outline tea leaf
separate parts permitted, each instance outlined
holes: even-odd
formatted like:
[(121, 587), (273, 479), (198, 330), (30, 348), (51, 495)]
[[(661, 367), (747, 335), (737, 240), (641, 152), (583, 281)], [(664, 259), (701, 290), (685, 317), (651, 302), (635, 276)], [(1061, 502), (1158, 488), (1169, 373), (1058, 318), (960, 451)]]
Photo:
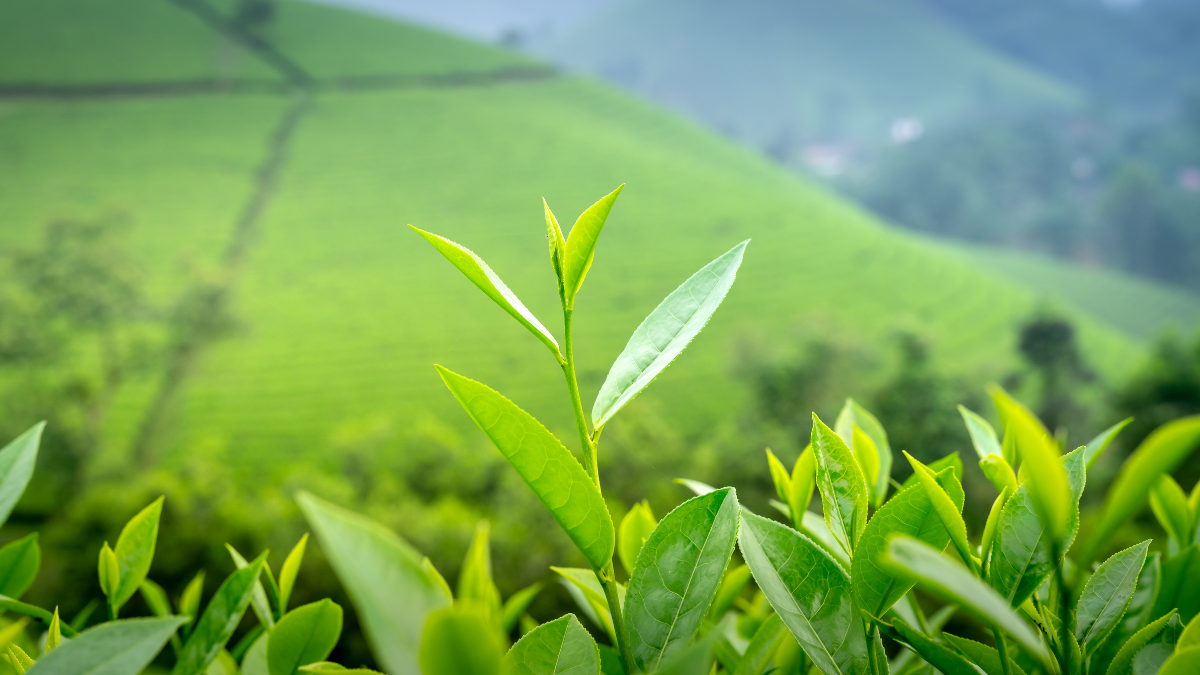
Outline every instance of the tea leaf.
[(645, 542), (654, 530), (657, 524), (648, 502), (635, 503), (623, 519), (618, 530), (618, 543), (617, 548), (618, 556), (626, 570), (631, 575), (636, 566), (638, 556)]
[(305, 533), (286, 558), (280, 572), (279, 583), (278, 608), (281, 613), (286, 613), (288, 604), (306, 549), (309, 534)]
[(1103, 431), (1086, 444), (1085, 457), (1086, 466), (1090, 469), (1093, 463), (1098, 460), (1103, 453), (1120, 432), (1133, 421), (1134, 417), (1130, 417), (1123, 420)]
[(37, 458), (40, 439), (46, 423), (39, 422), (0, 450), (0, 526), (4, 523), (23, 494), (33, 473)]
[(625, 622), (629, 637), (629, 653), (634, 665), (642, 670), (654, 670), (666, 658), (691, 642), (720, 585), (737, 537), (739, 515), (736, 494), (732, 487), (688, 500), (666, 515), (647, 540), (630, 581), (624, 604)]
[(865, 672), (868, 666), (867, 645), (862, 621), (852, 602), (850, 580), (839, 564), (817, 544), (786, 526), (743, 510), (738, 537), (739, 546), (756, 582), (768, 601), (819, 671), (828, 675), (851, 675)]
[(266, 556), (265, 552), (246, 567), (235, 571), (223, 582), (211, 599), (183, 647), (171, 675), (199, 675), (204, 672), (228, 642), (250, 603)]
[(569, 614), (558, 619), (539, 626), (521, 638), (504, 657), (501, 670), (506, 675), (598, 675), (600, 671), (600, 655), (596, 644), (586, 630), (573, 615)]
[(950, 539), (964, 564), (976, 571), (967, 535), (966, 526), (961, 515), (961, 504), (955, 504), (938, 482), (936, 476), (926, 467), (905, 452), (905, 456), (910, 463), (921, 484), (926, 488), (926, 492), (935, 512), (949, 533)]
[(573, 309), (575, 298), (593, 261), (596, 244), (614, 203), (625, 185), (623, 184), (595, 203), (581, 214), (568, 234), (565, 244), (565, 253), (563, 257), (563, 279), (565, 303), (565, 309)]
[(599, 489), (573, 455), (539, 422), (502, 395), (482, 384), (437, 366), (443, 380), (462, 406), (532, 489), (556, 520), (594, 568), (602, 569), (611, 561), (615, 547), (615, 530)]
[(816, 478), (816, 458), (809, 445), (799, 456), (793, 468), (791, 476), (791, 492), (786, 500), (794, 527), (800, 528), (803, 521), (804, 515), (811, 500)]
[(198, 617), (205, 576), (205, 572), (202, 568), (193, 578), (185, 588), (179, 599), (179, 612), (188, 618), (188, 622), (182, 630), (186, 635), (194, 625), (193, 620)]
[(1012, 494), (1016, 491), (1018, 484), (1016, 475), (1009, 463), (1001, 455), (990, 455), (980, 460), (979, 466), (983, 473), (996, 488), (998, 492), (1005, 490)]
[(331, 653), (341, 634), (343, 618), (342, 608), (327, 598), (320, 601), (301, 606), (285, 615), (269, 633), (266, 655), (269, 675), (294, 675), (301, 666), (323, 660)]
[(461, 602), (474, 602), (495, 621), (500, 621), (501, 603), (500, 593), (493, 580), (489, 540), (490, 526), (487, 520), (481, 520), (477, 525), (471, 545), (466, 555), (459, 575), (457, 600)]
[(1115, 628), (1126, 610), (1136, 588), (1137, 581), (1147, 556), (1150, 540), (1115, 554), (1103, 563), (1086, 582), (1075, 606), (1072, 631), (1082, 648), (1085, 657), (1095, 651)]
[(849, 558), (864, 530), (867, 521), (868, 491), (866, 480), (855, 458), (845, 443), (814, 414), (811, 442), (816, 458), (816, 482), (821, 495), (825, 522)]
[[(606, 632), (612, 642), (616, 644), (615, 632), (605, 593), (594, 571), (589, 569), (553, 567), (549, 568), (562, 577), (564, 584), (586, 615), (600, 628)], [(623, 604), (625, 592), (618, 583), (619, 594)]]
[(160, 517), (164, 498), (160, 497), (132, 518), (124, 527), (118, 539), (114, 552), (119, 565), (120, 579), (115, 596), (110, 596), (110, 603), (118, 608), (126, 603), (135, 592), (148, 574), (154, 555)]
[[(953, 452), (928, 464), (927, 467), (937, 475), (947, 468), (952, 468), (956, 479), (961, 485), (963, 478), (963, 464), (957, 452)], [(899, 490), (902, 491), (914, 485), (919, 483), (919, 479), (915, 471), (903, 482)]]
[(1032, 629), (1013, 611), (1005, 600), (965, 568), (942, 555), (939, 551), (916, 539), (901, 535), (890, 540), (887, 555), (881, 559), (896, 576), (909, 576), (924, 590), (955, 604), (976, 618), (1007, 633), (1031, 655), (1049, 668), (1052, 661), (1044, 646)]
[(422, 569), (420, 555), (394, 533), (376, 522), (302, 492), (296, 499), (322, 545), (322, 549), (354, 604), (368, 642), (380, 666), (390, 673), (418, 673), (418, 653), (423, 627), (430, 612), (450, 604), (452, 599), (446, 591)]
[(990, 392), (1001, 418), (1006, 424), (1007, 433), (1013, 435), (1022, 465), (1022, 470), (1037, 512), (1045, 525), (1049, 536), (1054, 540), (1063, 541), (1067, 538), (1071, 493), (1066, 474), (1063, 468), (1058, 447), (1049, 433), (1038, 419), (1022, 405), (998, 387), (992, 387)]
[(38, 533), (34, 532), (22, 538), (9, 543), (0, 549), (0, 595), (16, 599), (24, 593), (36, 578), (40, 565), (40, 548), (38, 542)]
[(1164, 474), (1152, 486), (1149, 495), (1149, 499), (1152, 511), (1167, 534), (1178, 543), (1180, 547), (1185, 547), (1192, 542), (1194, 534), (1188, 498), (1178, 484), (1170, 475)]
[(985, 527), (981, 539), (980, 553), (986, 578), (986, 574), (989, 564), (989, 559), (1000, 516), (1010, 494), (1010, 489), (1006, 486), (1001, 491), (991, 508), (985, 523)]
[(160, 617), (171, 616), (172, 612), (170, 602), (164, 590), (156, 583), (146, 578), (142, 583), (140, 587), (140, 591), (147, 605), (156, 616)]
[(543, 199), (544, 212), (547, 229), (547, 237), (549, 245), (549, 254), (558, 285), (560, 300), (564, 309), (566, 305), (564, 272), (565, 266), (566, 243), (558, 223), (545, 200)]
[(57, 606), (54, 611), (53, 618), (48, 628), (45, 643), (44, 653), (48, 653), (57, 647), (62, 643), (61, 622)]
[(1149, 618), (1158, 618), (1173, 609), (1177, 609), (1181, 620), (1188, 622), (1200, 611), (1200, 586), (1195, 580), (1200, 578), (1200, 544), (1193, 543), (1162, 562), (1159, 586)]
[(768, 447), (766, 451), (770, 473), (776, 493), (780, 501), (786, 504), (789, 502), (791, 493), (791, 477), (782, 464)]
[(694, 675), (704, 673), (709, 673), (713, 662), (713, 646), (710, 641), (704, 640), (696, 643), (683, 650), (671, 658), (666, 660), (660, 669), (654, 675)]
[[(251, 601), (251, 605), (259, 621), (268, 632), (275, 624), (275, 619), (267, 595), (260, 578), (256, 583)], [(230, 544), (226, 543), (226, 548), (234, 562), (237, 569), (244, 569), (250, 564)], [(263, 569), (269, 569), (264, 561)]]
[(560, 354), (559, 347), (555, 339), (549, 331), (516, 296), (480, 257), (468, 249), (454, 242), (410, 225), (410, 227), (426, 239), (473, 283), (498, 305), (525, 327), (556, 355)]
[(718, 621), (727, 612), (746, 585), (751, 577), (751, 572), (748, 566), (743, 564), (728, 570), (725, 575), (709, 610), (709, 618), (714, 621)]
[(1152, 622), (1132, 635), (1120, 649), (1110, 664), (1107, 673), (1111, 675), (1131, 675), (1134, 657), (1154, 638), (1165, 628), (1172, 618), (1176, 616), (1176, 611), (1170, 611), (1169, 613)]
[(636, 329), (624, 349), (614, 362), (598, 394), (591, 413), (593, 426), (599, 429), (618, 411), (654, 380), (688, 345), (707, 323), (730, 289), (742, 260), (749, 239), (739, 244), (698, 271), (664, 299)]
[(183, 621), (181, 617), (139, 618), (109, 622), (87, 630), (42, 656), (28, 671), (29, 675), (136, 675), (144, 670), (161, 650)]
[(938, 643), (924, 634), (912, 628), (900, 620), (895, 620), (892, 625), (896, 631), (905, 642), (923, 659), (945, 675), (978, 675), (976, 668), (969, 660), (949, 648)]
[(106, 541), (99, 552), (98, 570), (100, 587), (102, 591), (109, 600), (110, 606), (114, 604), (114, 599), (118, 591), (120, 580), (120, 574), (119, 563), (114, 553)]
[(1187, 649), (1177, 649), (1174, 654), (1163, 663), (1157, 675), (1193, 675), (1200, 671), (1200, 646)]
[[(950, 535), (935, 510), (924, 485), (914, 485), (893, 496), (874, 515), (867, 524), (851, 565), (851, 580), (857, 606), (874, 617), (881, 618), (914, 585), (911, 579), (899, 577), (886, 571), (882, 566), (882, 557), (886, 555), (888, 538), (896, 534), (904, 534), (918, 538), (936, 549), (943, 549), (950, 542)], [(936, 478), (959, 509), (963, 503), (964, 494), (950, 467), (938, 473)]]
[(420, 672), (424, 675), (495, 675), (499, 673), (503, 649), (499, 635), (484, 612), (472, 605), (456, 605), (430, 613), (422, 636), (420, 648)]
[(1161, 474), (1172, 472), (1200, 443), (1200, 416), (1191, 416), (1172, 421), (1158, 428), (1143, 441), (1125, 463), (1109, 489), (1099, 517), (1078, 556), (1077, 563), (1086, 566), (1110, 539), (1115, 531), (1143, 506), (1151, 488)]
[[(977, 665), (988, 675), (1005, 675), (1004, 667), (998, 651), (992, 647), (947, 633), (943, 633), (941, 637), (973, 663)], [(1011, 675), (1025, 675), (1024, 670), (1010, 658), (1009, 666), (1012, 670)]]
[(1001, 444), (994, 429), (986, 419), (963, 406), (959, 404), (958, 409), (964, 421), (975, 449), (981, 460), (985, 459), (990, 456), (1003, 456)]
[(868, 479), (868, 483), (872, 506), (878, 507), (884, 500), (887, 494), (893, 461), (893, 454), (889, 444), (886, 432), (875, 416), (852, 399), (848, 397), (833, 426), (847, 446), (853, 448), (853, 428), (856, 424), (873, 443), (876, 451), (878, 468), (875, 472), (863, 468), (865, 476), (875, 475), (874, 480)]
[(758, 628), (742, 656), (733, 675), (760, 675), (764, 672), (774, 656), (781, 639), (786, 632), (785, 628), (778, 614), (772, 614)]
[(850, 558), (829, 529), (821, 515), (807, 510), (802, 514), (802, 523), (795, 529), (810, 538), (827, 552), (847, 573), (851, 568)]
[(523, 615), (543, 587), (543, 583), (535, 583), (514, 593), (504, 604), (501, 615), (501, 629), (504, 634), (509, 634), (516, 625), (521, 615)]

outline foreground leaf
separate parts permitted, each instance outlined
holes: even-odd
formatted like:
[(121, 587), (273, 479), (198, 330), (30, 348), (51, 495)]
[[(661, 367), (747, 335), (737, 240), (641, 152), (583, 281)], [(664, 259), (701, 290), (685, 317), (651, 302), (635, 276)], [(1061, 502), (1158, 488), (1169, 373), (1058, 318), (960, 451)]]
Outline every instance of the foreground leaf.
[(1066, 473), (1062, 465), (1058, 446), (1040, 421), (1026, 408), (998, 387), (993, 387), (990, 392), (1001, 418), (1005, 421), (1007, 432), (1013, 435), (1022, 465), (1022, 470), (1037, 512), (1047, 529), (1048, 536), (1057, 541), (1066, 541), (1070, 516), (1071, 492)]
[(905, 456), (910, 463), (921, 485), (926, 488), (926, 494), (932, 504), (933, 510), (949, 533), (950, 539), (964, 564), (977, 571), (967, 536), (966, 526), (961, 515), (962, 503), (956, 503), (939, 483), (935, 474), (905, 451)]
[[(988, 675), (1006, 675), (999, 653), (996, 649), (980, 643), (943, 632), (942, 638), (966, 657), (970, 661), (978, 666)], [(1025, 675), (1024, 670), (1010, 658), (1009, 666), (1012, 670), (1011, 675)]]
[(813, 414), (813, 424), (811, 442), (816, 459), (817, 470), (816, 475), (818, 489), (821, 495), (824, 517), (826, 524), (846, 553), (847, 557), (852, 557), (853, 552), (865, 528), (869, 501), (868, 488), (865, 477), (851, 451), (841, 438)]
[(343, 617), (342, 608), (327, 598), (320, 601), (299, 607), (285, 615), (270, 632), (266, 655), (269, 675), (293, 675), (304, 665), (324, 660), (331, 653), (341, 634)]
[(500, 665), (503, 652), (500, 637), (485, 613), (475, 606), (459, 605), (438, 610), (430, 614), (423, 633), (420, 648), (420, 672), (424, 675), (495, 675), (500, 672)]
[(1086, 565), (1092, 561), (1118, 528), (1143, 506), (1150, 490), (1160, 475), (1172, 472), (1200, 443), (1200, 415), (1175, 420), (1158, 428), (1143, 441), (1125, 463), (1109, 490), (1097, 522), (1079, 554), (1077, 564)]
[(525, 327), (555, 354), (559, 354), (559, 346), (552, 335), (480, 257), (468, 249), (454, 242), (410, 225), (417, 232), (429, 242), (473, 283), (498, 305)]
[(1116, 554), (1103, 563), (1087, 581), (1076, 603), (1072, 630), (1086, 657), (1097, 649), (1117, 625), (1124, 614), (1136, 588), (1138, 578), (1145, 562), (1151, 541), (1146, 541)]
[(955, 563), (921, 541), (901, 535), (891, 540), (884, 562), (893, 574), (912, 577), (920, 588), (958, 606), (979, 620), (1008, 633), (1031, 655), (1049, 668), (1052, 660), (1033, 630), (1011, 609), (1005, 599), (973, 575), (964, 567)]
[(667, 657), (690, 643), (700, 625), (720, 585), (737, 536), (739, 517), (738, 504), (734, 488), (726, 488), (686, 501), (664, 517), (645, 544), (629, 584), (623, 611), (629, 638), (629, 653), (634, 665), (642, 670), (654, 670)]
[(449, 593), (422, 569), (420, 555), (394, 533), (377, 522), (331, 504), (306, 493), (297, 495), (297, 501), (321, 543), (323, 551), (354, 604), (375, 658), (383, 669), (391, 673), (418, 673), (418, 653), (423, 627), (429, 612), (451, 604)]
[[(273, 611), (265, 589), (260, 578), (256, 585), (251, 601), (251, 606), (264, 629), (268, 631), (274, 627), (275, 619)], [(245, 569), (250, 563), (231, 545), (226, 542), (226, 548), (238, 569)], [(264, 570), (270, 569), (264, 561)]]
[[(895, 576), (882, 567), (882, 558), (886, 555), (889, 538), (897, 534), (912, 536), (939, 550), (944, 549), (950, 540), (950, 535), (935, 510), (924, 485), (914, 485), (895, 495), (879, 509), (867, 524), (851, 567), (852, 585), (857, 605), (873, 617), (881, 617), (915, 584), (911, 578)], [(937, 474), (937, 481), (945, 490), (957, 508), (962, 508), (964, 494), (950, 467)]]
[(280, 572), (279, 583), (279, 608), (280, 613), (286, 613), (291, 593), (295, 583), (304, 555), (309, 534), (305, 533), (286, 558)]
[(4, 523), (23, 494), (33, 473), (37, 458), (40, 439), (46, 423), (39, 422), (0, 450), (0, 526)]
[(602, 569), (610, 563), (615, 549), (615, 531), (605, 503), (599, 489), (572, 454), (539, 422), (502, 395), (482, 384), (437, 366), (438, 372), (457, 400), (526, 482), (594, 568)]
[(789, 515), (795, 528), (800, 528), (812, 496), (815, 487), (816, 473), (816, 460), (810, 445), (801, 454), (794, 465), (790, 479), (791, 491), (786, 502), (789, 507)]
[(1178, 650), (1163, 663), (1157, 675), (1194, 675), (1200, 671), (1200, 647)]
[(539, 626), (519, 640), (503, 658), (501, 672), (505, 675), (597, 675), (600, 671), (600, 655), (596, 644), (586, 630), (573, 615), (569, 614), (558, 619)]
[(185, 620), (181, 617), (127, 619), (106, 623), (83, 632), (43, 656), (26, 672), (30, 675), (136, 675), (142, 672), (162, 649), (175, 631)]
[(928, 636), (912, 628), (900, 620), (895, 620), (892, 625), (896, 631), (913, 650), (924, 660), (936, 668), (945, 675), (978, 675), (978, 671), (966, 658), (947, 647), (936, 642)]
[(118, 608), (126, 603), (137, 590), (147, 575), (154, 556), (157, 535), (164, 497), (160, 497), (130, 520), (122, 530), (114, 550), (120, 570), (120, 579), (115, 598), (110, 596), (110, 603)]
[(1120, 649), (1108, 668), (1107, 675), (1128, 675), (1132, 674), (1133, 661), (1138, 652), (1163, 631), (1176, 613), (1172, 611), (1152, 622), (1134, 634)]
[(851, 398), (847, 399), (835, 422), (834, 429), (839, 436), (857, 455), (858, 451), (853, 442), (853, 429), (856, 425), (872, 442), (875, 455), (876, 470), (863, 469), (865, 476), (874, 476), (874, 480), (868, 479), (868, 484), (871, 504), (877, 508), (884, 500), (888, 490), (893, 462), (893, 454), (889, 444), (885, 429), (875, 416)]
[(237, 570), (226, 579), (214, 594), (183, 647), (171, 675), (201, 675), (229, 640), (249, 605), (266, 557), (265, 551), (245, 568)]
[(707, 323), (730, 289), (742, 260), (748, 240), (739, 244), (701, 269), (665, 298), (635, 330), (624, 349), (614, 362), (597, 396), (591, 414), (594, 428), (599, 429), (617, 412), (655, 379), (688, 345)]
[(41, 557), (38, 542), (38, 533), (34, 532), (20, 539), (11, 542), (0, 549), (0, 595), (16, 599), (23, 595), (35, 579), (39, 570)]
[(565, 309), (573, 309), (574, 298), (580, 289), (594, 258), (595, 249), (598, 239), (613, 205), (623, 188), (624, 184), (596, 202), (581, 214), (567, 236), (563, 258), (563, 281), (565, 297)]
[(774, 521), (743, 511), (738, 537), (739, 546), (757, 584), (775, 611), (819, 670), (827, 675), (856, 675), (868, 671), (867, 642), (862, 622), (852, 600), (850, 580), (839, 564), (819, 546), (800, 534)]

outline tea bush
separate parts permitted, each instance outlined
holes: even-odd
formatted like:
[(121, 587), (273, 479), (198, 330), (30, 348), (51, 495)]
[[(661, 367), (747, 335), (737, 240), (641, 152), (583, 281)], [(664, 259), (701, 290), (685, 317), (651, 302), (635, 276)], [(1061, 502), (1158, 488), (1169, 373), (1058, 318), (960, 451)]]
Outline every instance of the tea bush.
[[(579, 550), (588, 568), (553, 567), (604, 646), (573, 613), (540, 624), (526, 611), (543, 586), (538, 582), (503, 598), (493, 578), (487, 521), (478, 525), (453, 589), (430, 561), (385, 526), (305, 492), (295, 497), (354, 606), (379, 665), (392, 675), (714, 674), (945, 675), (1182, 675), (1200, 671), (1200, 541), (1200, 485), (1187, 494), (1170, 476), (1200, 442), (1200, 416), (1173, 420), (1150, 434), (1127, 460), (1094, 519), (1083, 529), (1079, 505), (1090, 469), (1129, 420), (1068, 453), (1035, 415), (997, 386), (989, 391), (1004, 430), (999, 435), (984, 417), (959, 406), (982, 470), (999, 493), (976, 540), (963, 522), (962, 459), (955, 453), (926, 464), (902, 452), (913, 473), (903, 484), (892, 478), (895, 457), (884, 428), (870, 411), (849, 399), (830, 428), (814, 414), (810, 442), (789, 471), (769, 449), (766, 468), (778, 498), (770, 503), (791, 526), (741, 506), (735, 489), (679, 479), (697, 494), (659, 520), (644, 501), (614, 524), (602, 493), (598, 469), (599, 441), (606, 424), (680, 354), (709, 320), (732, 286), (748, 242), (740, 243), (689, 278), (648, 315), (615, 362), (587, 415), (576, 380), (572, 325), (575, 303), (619, 188), (585, 211), (565, 238), (548, 206), (545, 210), (550, 255), (565, 321), (562, 345), (478, 256), (452, 241), (416, 230), (478, 287), (544, 344), (562, 370), (579, 437), (582, 461), (546, 428), (498, 391), (437, 365), (447, 387)], [(114, 544), (98, 549), (97, 576), (102, 598), (72, 618), (19, 600), (41, 567), (36, 533), (0, 548), (0, 609), (19, 618), (0, 627), (0, 655), (14, 672), (36, 675), (135, 675), (152, 663), (172, 663), (171, 675), (297, 675), (301, 673), (371, 673), (326, 661), (341, 636), (344, 610), (329, 598), (288, 609), (309, 537), (303, 536), (274, 573), (264, 552), (250, 560), (228, 546), (236, 569), (204, 604), (202, 570), (174, 598), (149, 578), (164, 501), (160, 497), (131, 518)], [(43, 425), (37, 425), (0, 451), (0, 522), (7, 518), (32, 476)], [(1147, 540), (1098, 561), (1120, 529), (1147, 502), (1169, 538), (1164, 549)], [(942, 630), (959, 611), (991, 634), (991, 645)], [(122, 609), (138, 593), (154, 616), (122, 619)], [(248, 610), (254, 626), (232, 639)], [(808, 510), (816, 492), (822, 512)]]

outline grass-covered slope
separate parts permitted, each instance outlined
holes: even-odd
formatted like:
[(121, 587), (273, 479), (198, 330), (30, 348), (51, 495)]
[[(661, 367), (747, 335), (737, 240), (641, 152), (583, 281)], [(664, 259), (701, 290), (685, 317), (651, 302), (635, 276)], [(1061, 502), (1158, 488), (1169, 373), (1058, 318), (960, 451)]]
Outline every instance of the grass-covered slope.
[[(240, 328), (197, 360), (171, 405), (171, 432), (160, 439), (161, 452), (181, 456), (200, 446), (227, 448), (229, 462), (264, 468), (268, 462), (331, 461), (334, 440), (386, 422), (401, 428), (432, 413), (465, 430), (469, 425), (434, 373), (433, 362), (486, 382), (571, 438), (570, 412), (561, 405), (562, 375), (539, 343), (487, 300), (406, 225), (411, 223), (455, 239), (479, 252), (549, 327), (560, 326), (545, 246), (540, 198), (545, 195), (566, 227), (584, 207), (622, 182), (628, 183), (601, 238), (597, 259), (578, 300), (577, 348), (585, 397), (590, 401), (630, 333), (661, 298), (701, 266), (743, 239), (752, 238), (738, 282), (706, 331), (634, 406), (653, 403), (672, 420), (693, 427), (722, 420), (747, 393), (729, 372), (734, 345), (745, 334), (786, 342), (797, 324), (817, 314), (867, 339), (883, 336), (898, 326), (915, 326), (934, 337), (939, 362), (956, 372), (995, 373), (1010, 360), (1014, 326), (1036, 305), (1036, 295), (978, 269), (969, 259), (884, 227), (869, 216), (748, 152), (678, 118), (602, 86), (575, 78), (463, 83), (415, 78), (371, 92), (315, 86), (291, 136), (274, 134), (293, 97), (221, 94), (62, 102), (0, 101), (0, 238), (29, 242), (45, 220), (60, 213), (86, 215), (124, 207), (133, 217), (133, 246), (156, 279), (170, 279), (173, 266), (192, 251), (217, 265), (243, 207), (264, 184), (262, 215), (251, 222), (248, 255), (236, 270), (225, 270)], [(354, 48), (360, 16), (322, 8), (328, 42), (280, 39), (279, 52), (330, 79), (370, 74), (369, 63), (395, 63), (393, 73), (452, 74), (461, 69), (501, 70), (515, 59), (495, 50), (432, 36), (420, 59), (360, 54)], [(119, 396), (107, 435), (111, 449), (125, 446), (137, 428), (157, 378), (151, 376)], [(1081, 328), (1089, 357), (1112, 372), (1138, 353), (1132, 343), (1113, 330), (1083, 318)], [(260, 184), (255, 177), (273, 139), (284, 139), (277, 176)], [(381, 21), (371, 29), (379, 45), (413, 35), (412, 29)], [(287, 13), (303, 6), (284, 2), (274, 30), (284, 33)]]
[(933, 129), (970, 117), (1061, 106), (1074, 100), (1071, 91), (980, 45), (918, 0), (752, 0), (734, 3), (717, 0), (627, 0), (542, 48), (560, 62), (612, 81), (690, 115), (755, 147), (774, 146), (780, 152), (795, 143), (883, 140), (895, 118), (916, 117)]

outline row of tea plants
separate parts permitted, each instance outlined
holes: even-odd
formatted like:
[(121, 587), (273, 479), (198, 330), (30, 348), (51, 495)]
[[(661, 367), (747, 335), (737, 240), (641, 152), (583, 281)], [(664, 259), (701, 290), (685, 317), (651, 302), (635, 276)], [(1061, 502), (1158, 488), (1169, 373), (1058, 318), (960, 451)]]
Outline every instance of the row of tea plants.
[[(492, 576), (486, 521), (480, 524), (453, 591), (429, 560), (381, 524), (302, 492), (296, 498), (355, 607), (379, 666), (392, 675), (614, 675), (622, 674), (839, 675), (1179, 675), (1200, 673), (1200, 485), (1187, 494), (1169, 475), (1200, 442), (1200, 416), (1176, 420), (1156, 430), (1129, 457), (1081, 539), (1079, 503), (1091, 468), (1128, 420), (1069, 453), (1027, 409), (998, 387), (991, 390), (1003, 435), (979, 415), (961, 407), (981, 468), (998, 493), (982, 532), (972, 539), (963, 520), (962, 460), (956, 453), (926, 465), (903, 453), (913, 472), (903, 485), (892, 478), (893, 452), (879, 420), (851, 399), (831, 428), (814, 415), (811, 442), (789, 471), (768, 449), (766, 462), (779, 499), (771, 502), (789, 524), (748, 511), (733, 489), (679, 480), (697, 494), (657, 521), (647, 503), (636, 504), (616, 527), (602, 495), (597, 460), (600, 435), (608, 421), (665, 369), (699, 333), (731, 288), (748, 242), (742, 242), (686, 280), (643, 321), (615, 362), (587, 416), (576, 381), (572, 331), (575, 302), (619, 188), (582, 213), (566, 238), (547, 205), (545, 212), (550, 257), (563, 313), (563, 345), (476, 254), (448, 239), (417, 230), (471, 281), (544, 344), (562, 370), (578, 433), (582, 461), (538, 421), (495, 390), (438, 365), (438, 370), (454, 397), (537, 495), (589, 566), (553, 568), (604, 645), (572, 613), (540, 625), (527, 611), (540, 583), (502, 599)], [(18, 600), (37, 574), (41, 558), (36, 533), (0, 548), (0, 609), (13, 617), (0, 628), (0, 655), (15, 672), (36, 675), (132, 675), (173, 659), (172, 675), (282, 675), (373, 672), (326, 661), (342, 633), (342, 608), (328, 599), (287, 609), (308, 538), (301, 539), (274, 574), (264, 553), (249, 561), (229, 547), (236, 568), (202, 607), (203, 571), (173, 601), (149, 576), (163, 503), (160, 498), (130, 520), (115, 543), (99, 550), (98, 577), (102, 598), (71, 619)], [(29, 481), (36, 459), (40, 424), (0, 451), (0, 522), (7, 518)], [(1097, 556), (1147, 501), (1169, 538), (1165, 548), (1147, 540), (1098, 562)], [(956, 611), (972, 618), (991, 638), (989, 645), (941, 630)], [(121, 609), (139, 592), (155, 617), (121, 618)], [(248, 609), (257, 621), (233, 642)], [(822, 512), (808, 510), (816, 491)]]

